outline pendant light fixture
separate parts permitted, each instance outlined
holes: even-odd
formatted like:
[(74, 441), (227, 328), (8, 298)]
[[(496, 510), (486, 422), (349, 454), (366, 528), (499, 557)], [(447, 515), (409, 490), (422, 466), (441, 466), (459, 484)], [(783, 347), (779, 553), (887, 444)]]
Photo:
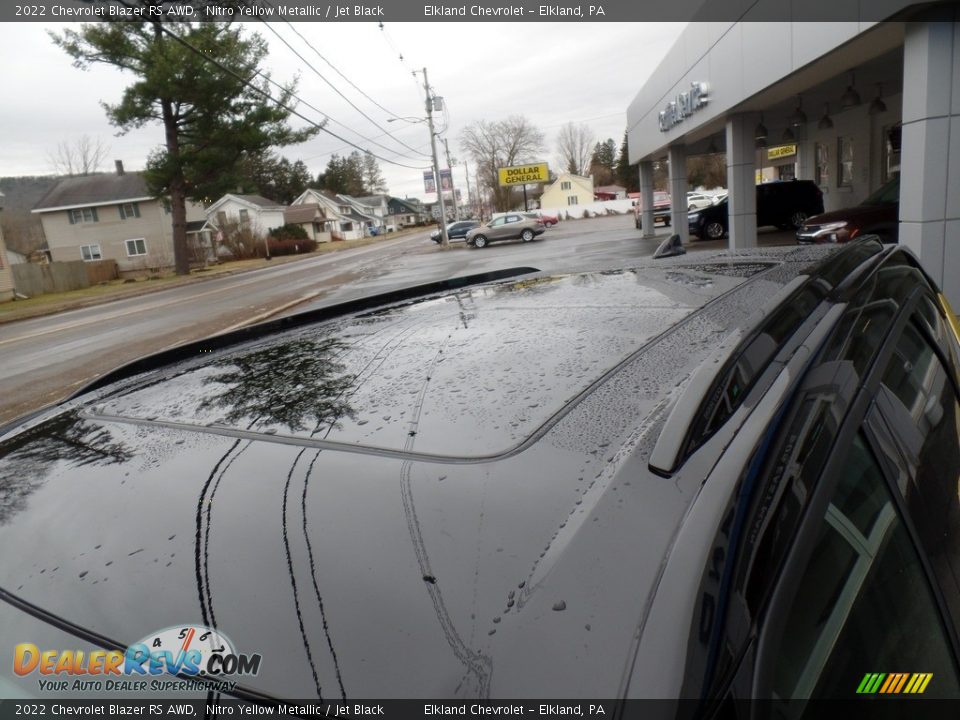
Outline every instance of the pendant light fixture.
[(859, 94), (854, 87), (855, 83), (855, 75), (853, 69), (850, 72), (850, 83), (841, 98), (841, 107), (844, 109), (850, 108), (861, 104), (861, 99)]
[(757, 147), (766, 147), (768, 132), (766, 127), (763, 122), (763, 114), (761, 113), (760, 121), (755, 129), (755, 141)]
[(802, 99), (800, 95), (797, 95), (797, 106), (794, 112), (789, 119), (790, 125), (797, 127), (806, 124), (808, 119), (805, 113), (802, 109)]
[(789, 126), (784, 131), (782, 135), (782, 143), (792, 143), (796, 141), (796, 137), (793, 131)]
[(872, 115), (876, 115), (887, 111), (887, 107), (882, 98), (882, 83), (877, 83), (877, 95), (871, 103), (868, 109), (868, 114)]
[(833, 122), (829, 114), (829, 104), (825, 102), (824, 107), (824, 114), (820, 120), (817, 127), (821, 130), (826, 130), (834, 128)]

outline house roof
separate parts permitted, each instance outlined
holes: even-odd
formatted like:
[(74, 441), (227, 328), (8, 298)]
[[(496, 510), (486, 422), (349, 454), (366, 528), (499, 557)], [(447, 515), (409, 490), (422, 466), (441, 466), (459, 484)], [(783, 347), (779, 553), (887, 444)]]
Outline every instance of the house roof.
[(407, 208), (408, 208), (409, 212), (417, 213), (422, 212), (422, 208), (417, 205), (413, 204), (411, 201), (394, 197), (389, 198), (389, 202), (395, 202)]
[(602, 186), (595, 187), (595, 192), (616, 193), (623, 192), (627, 189), (622, 186), (616, 185), (606, 185)]
[(141, 173), (128, 172), (121, 175), (113, 174), (100, 174), (65, 178), (61, 180), (43, 196), (33, 209), (33, 212), (48, 212), (56, 210), (118, 203), (126, 201), (151, 199), (152, 196)]
[(239, 199), (260, 207), (267, 208), (285, 207), (282, 204), (259, 195), (249, 194), (233, 194), (232, 197)]
[(207, 220), (198, 220), (196, 221), (188, 221), (186, 224), (186, 232), (189, 233), (199, 232), (203, 230), (205, 225), (207, 225)]
[(285, 206), (273, 200), (257, 195), (236, 194), (228, 193), (206, 208), (205, 212), (208, 218), (215, 216), (222, 206), (228, 202), (233, 201), (257, 210), (285, 210)]
[(284, 223), (297, 224), (311, 222), (317, 219), (325, 219), (325, 214), (318, 203), (306, 203), (308, 204), (297, 205), (289, 207), (284, 211)]

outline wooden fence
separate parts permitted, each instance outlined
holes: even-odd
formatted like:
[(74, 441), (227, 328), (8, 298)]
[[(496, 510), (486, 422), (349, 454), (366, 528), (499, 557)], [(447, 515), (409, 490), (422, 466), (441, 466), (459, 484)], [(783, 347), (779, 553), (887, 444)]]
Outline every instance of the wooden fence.
[(56, 262), (47, 264), (29, 263), (20, 263), (11, 266), (16, 292), (21, 295), (32, 297), (37, 295), (82, 289), (98, 283), (118, 278), (117, 266), (115, 260), (105, 260), (90, 262), (78, 261)]

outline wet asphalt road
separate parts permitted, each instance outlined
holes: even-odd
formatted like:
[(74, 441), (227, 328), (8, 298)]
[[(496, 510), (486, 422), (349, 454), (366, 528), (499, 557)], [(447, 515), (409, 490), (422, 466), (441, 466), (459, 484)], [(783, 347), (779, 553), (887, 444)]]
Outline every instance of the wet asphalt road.
[[(60, 314), (0, 325), (0, 349), (3, 359), (0, 387), (0, 423), (61, 399), (103, 373), (143, 355), (254, 322), (272, 315), (287, 314), (423, 283), (511, 267), (530, 266), (543, 271), (565, 272), (626, 267), (649, 255), (670, 231), (658, 226), (656, 239), (641, 239), (631, 216), (621, 215), (560, 223), (532, 243), (509, 242), (493, 244), (480, 251), (456, 242), (446, 251), (429, 240), (427, 231), (409, 237), (171, 289)], [(689, 250), (721, 248), (725, 242), (692, 243)], [(760, 242), (781, 241), (774, 233)]]

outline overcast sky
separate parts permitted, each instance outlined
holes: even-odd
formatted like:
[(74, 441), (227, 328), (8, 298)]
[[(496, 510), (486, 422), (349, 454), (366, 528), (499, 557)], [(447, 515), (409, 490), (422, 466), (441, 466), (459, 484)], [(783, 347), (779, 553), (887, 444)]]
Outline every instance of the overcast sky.
[[(337, 71), (387, 110), (400, 116), (423, 116), (422, 74), (414, 78), (410, 71), (427, 67), (431, 86), (446, 102), (446, 133), (454, 160), (470, 160), (458, 148), (461, 129), (477, 120), (497, 120), (518, 112), (546, 133), (548, 147), (542, 159), (556, 166), (556, 133), (568, 121), (587, 123), (599, 140), (613, 137), (619, 148), (626, 125), (626, 108), (682, 29), (682, 24), (632, 23), (392, 23), (380, 28), (377, 23), (348, 23), (334, 26), (315, 21), (293, 26), (329, 63), (324, 61), (286, 23), (246, 23), (245, 29), (260, 32), (270, 43), (269, 68), (278, 82), (300, 75), (298, 96), (331, 118), (327, 128), (362, 147), (402, 164), (422, 168), (429, 166), (429, 134), (424, 124), (385, 122), (390, 116), (352, 87)], [(0, 176), (49, 174), (54, 170), (48, 157), (58, 144), (86, 134), (110, 146), (108, 171), (114, 159), (122, 159), (128, 170), (142, 169), (149, 150), (163, 142), (162, 130), (155, 124), (119, 137), (107, 120), (99, 102), (117, 102), (131, 77), (104, 65), (85, 71), (74, 68), (66, 54), (53, 45), (45, 32), (68, 26), (30, 23), (0, 23), (0, 56), (5, 71)], [(291, 160), (303, 159), (314, 176), (324, 169), (332, 153), (344, 155), (355, 149), (323, 132), (309, 142), (280, 151)], [(434, 200), (423, 192), (422, 171), (379, 162), (392, 194)], [(353, 108), (272, 32), (279, 33), (321, 74), (383, 129), (379, 128)], [(298, 109), (313, 120), (323, 119), (318, 113), (302, 104)], [(454, 168), (456, 185), (463, 186), (463, 163)], [(402, 146), (398, 140), (426, 154), (420, 155)]]

